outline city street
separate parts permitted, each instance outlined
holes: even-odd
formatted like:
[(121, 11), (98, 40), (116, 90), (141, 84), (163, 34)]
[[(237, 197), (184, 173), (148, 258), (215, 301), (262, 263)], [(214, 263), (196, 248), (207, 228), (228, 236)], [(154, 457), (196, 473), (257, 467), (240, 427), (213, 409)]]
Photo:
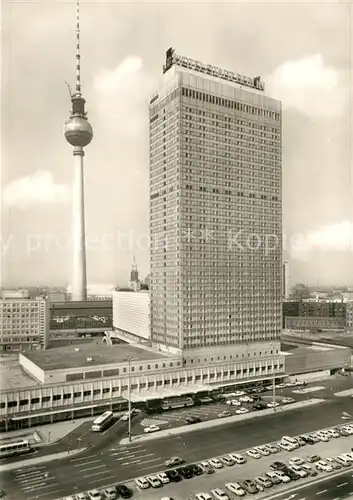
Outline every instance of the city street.
[[(119, 445), (120, 438), (114, 440), (110, 434), (108, 441), (103, 437), (105, 449), (100, 451), (90, 449), (79, 456), (64, 460), (45, 463), (27, 469), (23, 466), (15, 471), (3, 472), (0, 476), (1, 483), (8, 496), (16, 500), (35, 500), (37, 497), (44, 500), (50, 500), (76, 492), (117, 482), (123, 482), (140, 475), (150, 474), (164, 468), (164, 461), (172, 455), (182, 456), (188, 463), (227, 453), (233, 452), (280, 439), (284, 435), (295, 435), (338, 424), (344, 423), (341, 417), (343, 411), (351, 410), (352, 402), (346, 398), (338, 398), (333, 401), (289, 412), (284, 415), (279, 413), (261, 418), (188, 433), (183, 435), (124, 446)], [(34, 479), (29, 483), (29, 475)]]

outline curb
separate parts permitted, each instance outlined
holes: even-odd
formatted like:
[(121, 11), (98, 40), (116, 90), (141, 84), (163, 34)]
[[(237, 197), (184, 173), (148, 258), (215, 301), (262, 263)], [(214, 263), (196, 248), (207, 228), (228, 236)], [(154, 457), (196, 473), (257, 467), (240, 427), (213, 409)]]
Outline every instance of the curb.
[(279, 410), (274, 411), (274, 409), (272, 408), (249, 413), (245, 415), (237, 415), (220, 419), (215, 419), (205, 422), (197, 423), (197, 424), (182, 426), (146, 435), (142, 434), (134, 436), (133, 435), (130, 443), (128, 438), (124, 438), (118, 443), (121, 445), (127, 445), (139, 442), (159, 439), (167, 437), (171, 437), (175, 435), (184, 434), (209, 428), (218, 427), (222, 425), (250, 420), (268, 415), (273, 415), (306, 407), (325, 402), (325, 400), (323, 399), (314, 398), (309, 400), (295, 403), (283, 407)]

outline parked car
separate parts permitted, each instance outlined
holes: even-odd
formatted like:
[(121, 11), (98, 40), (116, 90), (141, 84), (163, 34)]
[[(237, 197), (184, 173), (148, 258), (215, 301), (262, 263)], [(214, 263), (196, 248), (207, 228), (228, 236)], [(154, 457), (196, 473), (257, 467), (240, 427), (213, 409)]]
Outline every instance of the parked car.
[(144, 428), (144, 433), (151, 433), (156, 432), (160, 430), (160, 426), (159, 428), (157, 425), (150, 425)]

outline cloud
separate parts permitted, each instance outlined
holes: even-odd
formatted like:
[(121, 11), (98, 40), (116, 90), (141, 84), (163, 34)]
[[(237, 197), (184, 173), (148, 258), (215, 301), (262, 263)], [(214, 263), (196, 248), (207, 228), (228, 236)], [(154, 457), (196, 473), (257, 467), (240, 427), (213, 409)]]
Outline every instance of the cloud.
[(112, 133), (117, 137), (126, 137), (130, 139), (136, 138), (146, 131), (147, 123), (146, 102), (148, 102), (148, 97), (155, 82), (144, 70), (143, 60), (137, 56), (131, 55), (126, 58), (113, 69), (103, 70), (98, 73), (95, 78), (93, 87), (96, 95), (94, 97), (98, 110), (100, 125), (103, 128), (107, 129), (107, 133)]
[(353, 224), (349, 221), (343, 221), (343, 222), (331, 225), (324, 226), (316, 230), (308, 231), (307, 233), (293, 235), (290, 239), (286, 239), (286, 246), (290, 246), (289, 250), (292, 257), (296, 259), (305, 260), (308, 258), (310, 252), (314, 250), (325, 251), (347, 251), (353, 244)]
[(67, 186), (54, 183), (52, 173), (45, 171), (38, 171), (30, 176), (22, 177), (11, 182), (5, 187), (3, 196), (5, 205), (9, 207), (15, 207), (23, 210), (29, 208), (34, 205), (41, 204), (68, 203), (69, 199), (69, 195)]
[(344, 110), (346, 97), (346, 93), (342, 83), (340, 73), (333, 67), (326, 65), (321, 54), (317, 54), (300, 59), (286, 62), (277, 68), (266, 80), (270, 95), (282, 101), (284, 108), (294, 108), (305, 115), (329, 117), (341, 114)]

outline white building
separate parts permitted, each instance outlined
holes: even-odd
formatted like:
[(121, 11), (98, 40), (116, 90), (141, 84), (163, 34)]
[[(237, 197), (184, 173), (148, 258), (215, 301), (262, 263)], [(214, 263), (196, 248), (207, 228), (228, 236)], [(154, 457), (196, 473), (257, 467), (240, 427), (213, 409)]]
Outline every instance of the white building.
[[(259, 78), (249, 78), (179, 56), (169, 48), (161, 84), (150, 99), (150, 221), (151, 243), (151, 338), (154, 346), (187, 359), (205, 358), (214, 354), (219, 358), (244, 352), (246, 358), (272, 352), (275, 369), (279, 371), (278, 355), (280, 346), (282, 295), (282, 216), (281, 103), (265, 95), (263, 84)], [(271, 235), (276, 241), (266, 245), (266, 235)]]
[(32, 299), (0, 299), (0, 343), (2, 351), (12, 351), (29, 350), (41, 348), (46, 348), (48, 342), (49, 318), (48, 301), (42, 298)]
[(149, 291), (130, 292), (118, 291), (113, 293), (113, 329), (122, 334), (123, 335), (137, 337), (146, 340), (150, 340), (150, 306)]

